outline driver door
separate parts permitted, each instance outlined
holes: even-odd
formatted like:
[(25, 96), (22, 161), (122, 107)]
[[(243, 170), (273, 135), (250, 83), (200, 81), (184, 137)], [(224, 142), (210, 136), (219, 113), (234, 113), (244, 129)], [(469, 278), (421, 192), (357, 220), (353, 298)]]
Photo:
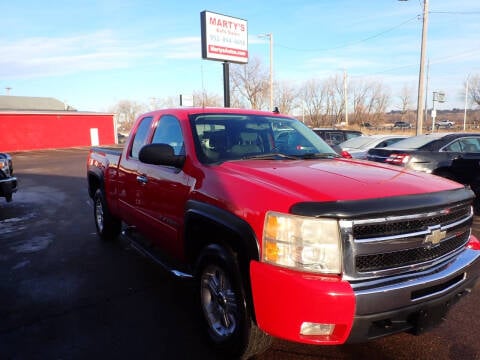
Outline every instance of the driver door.
[[(144, 224), (146, 234), (154, 245), (169, 253), (173, 257), (180, 258), (184, 252), (179, 239), (184, 223), (184, 211), (192, 180), (190, 176), (181, 169), (170, 166), (155, 165), (140, 163), (137, 174), (144, 180), (137, 185), (141, 203), (143, 208), (142, 212), (145, 219)], [(151, 143), (161, 143), (170, 145), (174, 150), (175, 155), (185, 155), (184, 139), (180, 123), (176, 117), (169, 115), (164, 115), (159, 119)]]

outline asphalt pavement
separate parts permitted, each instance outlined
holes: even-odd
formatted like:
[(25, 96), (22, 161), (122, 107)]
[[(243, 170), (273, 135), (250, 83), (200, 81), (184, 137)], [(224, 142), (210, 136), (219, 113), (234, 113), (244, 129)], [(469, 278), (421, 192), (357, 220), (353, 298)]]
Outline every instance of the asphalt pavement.
[[(139, 254), (124, 241), (105, 243), (97, 239), (92, 213), (92, 205), (87, 193), (85, 173), (87, 148), (14, 153), (15, 171), (21, 185), (11, 204), (0, 198), (0, 359), (216, 359), (204, 341), (193, 299), (195, 294), (191, 283), (173, 279), (159, 267)], [(480, 359), (480, 343), (477, 338), (480, 327), (480, 290), (478, 284), (474, 291), (452, 308), (445, 322), (433, 330), (420, 336), (400, 334), (362, 344), (325, 347), (297, 344), (275, 339), (273, 347), (256, 359), (410, 359), (461, 360)], [(475, 232), (480, 235), (480, 221), (475, 219)]]

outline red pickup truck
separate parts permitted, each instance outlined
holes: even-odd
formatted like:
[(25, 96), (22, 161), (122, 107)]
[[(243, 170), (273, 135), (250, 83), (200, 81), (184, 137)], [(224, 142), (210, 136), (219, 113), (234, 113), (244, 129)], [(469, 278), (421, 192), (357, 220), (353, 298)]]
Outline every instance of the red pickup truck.
[(91, 148), (87, 163), (89, 194), (93, 200), (94, 218), (99, 236), (108, 241), (123, 234), (140, 250), (167, 268), (176, 276), (194, 279), (206, 332), (217, 352), (228, 358), (247, 358), (266, 349), (273, 336), (300, 343), (326, 345), (359, 342), (399, 332), (419, 333), (437, 324), (445, 315), (449, 307), (473, 287), (480, 273), (480, 242), (471, 234), (473, 193), (468, 188), (447, 179), (377, 163), (341, 158), (314, 132), (298, 120), (282, 114), (239, 109), (183, 108), (154, 111), (139, 117), (123, 149)]

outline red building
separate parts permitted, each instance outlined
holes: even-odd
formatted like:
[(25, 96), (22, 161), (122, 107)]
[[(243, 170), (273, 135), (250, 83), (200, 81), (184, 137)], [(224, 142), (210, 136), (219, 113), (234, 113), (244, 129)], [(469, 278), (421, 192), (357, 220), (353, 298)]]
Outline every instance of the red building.
[(58, 148), (99, 145), (110, 145), (116, 143), (116, 130), (114, 118), (114, 114), (109, 113), (81, 112), (67, 107), (61, 102), (55, 99), (11, 96), (0, 96), (0, 152)]

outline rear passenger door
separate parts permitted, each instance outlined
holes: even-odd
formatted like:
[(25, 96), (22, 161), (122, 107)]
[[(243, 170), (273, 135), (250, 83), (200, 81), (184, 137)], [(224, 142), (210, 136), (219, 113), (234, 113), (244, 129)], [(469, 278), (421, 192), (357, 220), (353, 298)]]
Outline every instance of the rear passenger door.
[(131, 225), (137, 226), (142, 219), (139, 209), (142, 205), (141, 202), (142, 200), (138, 191), (138, 169), (141, 163), (138, 159), (140, 150), (149, 140), (153, 117), (147, 116), (140, 120), (136, 128), (132, 130), (132, 139), (129, 143), (125, 158), (121, 158), (118, 175), (118, 193), (113, 196), (118, 196), (118, 202), (121, 213), (124, 214), (124, 221)]

